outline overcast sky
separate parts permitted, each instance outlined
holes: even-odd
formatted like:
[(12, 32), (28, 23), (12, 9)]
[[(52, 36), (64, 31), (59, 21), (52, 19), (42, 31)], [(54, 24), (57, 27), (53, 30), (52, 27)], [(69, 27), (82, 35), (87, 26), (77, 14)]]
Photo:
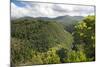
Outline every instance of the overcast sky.
[(48, 2), (61, 3), (65, 3), (78, 4), (82, 4), (91, 5), (95, 5), (96, 4), (96, 0), (17, 0), (20, 1), (37, 1), (44, 2)]
[(12, 1), (11, 4), (11, 17), (21, 17), (25, 16), (36, 17), (47, 17), (54, 18), (54, 17), (67, 15), (74, 16), (82, 16), (93, 15), (95, 12), (94, 13), (95, 9), (94, 11), (94, 6), (89, 6), (75, 5), (60, 4), (43, 3), (29, 2), (14, 1)]

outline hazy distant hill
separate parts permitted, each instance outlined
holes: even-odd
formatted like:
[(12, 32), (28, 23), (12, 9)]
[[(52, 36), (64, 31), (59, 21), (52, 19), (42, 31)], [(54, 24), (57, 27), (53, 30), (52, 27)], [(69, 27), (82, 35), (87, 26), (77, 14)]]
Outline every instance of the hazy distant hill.
[[(55, 21), (61, 23), (67, 31), (72, 32), (73, 30), (73, 25), (74, 25), (80, 21), (85, 17), (81, 16), (72, 16), (67, 15), (63, 16), (59, 16), (55, 18), (43, 17), (31, 17), (27, 16), (19, 18), (16, 18), (21, 20), (22, 19), (29, 20), (34, 20), (32, 19), (37, 20), (42, 20), (47, 21), (47, 20), (51, 21)], [(13, 17), (12, 21), (14, 19), (15, 20)]]
[[(73, 21), (79, 21), (83, 19), (85, 17), (81, 16), (72, 16), (67, 15), (63, 16), (59, 16), (55, 18), (43, 17), (28, 17), (30, 16), (20, 17), (21, 20), (22, 19), (31, 19), (35, 18), (35, 19), (48, 20), (53, 20), (61, 22), (71, 23)], [(19, 19), (19, 18), (11, 17), (11, 19)]]
[(71, 16), (68, 15), (64, 16), (60, 16), (53, 19), (56, 20), (56, 21), (66, 23), (71, 24), (75, 22), (75, 21), (79, 21), (83, 19), (83, 17), (81, 16)]
[(73, 32), (74, 28), (73, 26), (84, 18), (83, 16), (71, 16), (67, 15), (65, 16), (61, 16), (54, 18), (54, 20), (62, 24), (67, 31), (72, 32)]
[(81, 16), (72, 16), (67, 15), (63, 16), (59, 16), (55, 18), (43, 17), (37, 17), (37, 19), (48, 20), (55, 20), (61, 22), (66, 22), (67, 24), (67, 22), (71, 23), (71, 21), (75, 21), (73, 20), (78, 21), (79, 21), (83, 19), (85, 17)]

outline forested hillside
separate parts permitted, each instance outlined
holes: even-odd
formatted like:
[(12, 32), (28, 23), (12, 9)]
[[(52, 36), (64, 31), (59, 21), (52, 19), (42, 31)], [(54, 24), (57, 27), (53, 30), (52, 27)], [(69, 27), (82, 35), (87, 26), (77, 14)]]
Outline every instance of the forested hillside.
[[(55, 18), (42, 17), (35, 18), (37, 19), (46, 20), (55, 21), (63, 25), (65, 30), (66, 30), (71, 33), (74, 31), (74, 25), (78, 23), (79, 21), (83, 20), (84, 17), (82, 16), (72, 16), (67, 15), (63, 16), (59, 16)], [(26, 18), (26, 17), (25, 16), (25, 18)], [(29, 17), (28, 16), (28, 18), (29, 18)]]
[[(42, 19), (38, 18), (33, 18), (29, 17), (25, 18), (26, 17), (11, 20), (11, 62), (15, 65), (28, 65), (45, 64), (53, 64), (62, 63), (77, 62), (94, 61), (95, 59), (95, 16), (88, 16), (84, 18), (77, 17), (80, 18), (78, 21), (73, 21), (77, 18), (73, 19), (71, 20), (73, 20), (72, 26), (68, 27), (65, 27), (61, 22), (61, 21), (47, 20)], [(68, 21), (63, 21), (65, 22), (63, 23), (67, 22), (66, 23), (71, 19), (67, 19)]]

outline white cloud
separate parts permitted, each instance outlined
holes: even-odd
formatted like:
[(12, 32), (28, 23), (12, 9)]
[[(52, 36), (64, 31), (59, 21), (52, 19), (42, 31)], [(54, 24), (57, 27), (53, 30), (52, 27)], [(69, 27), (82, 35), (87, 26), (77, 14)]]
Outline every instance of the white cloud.
[(60, 3), (67, 3), (76, 4), (80, 4), (91, 5), (95, 5), (96, 1), (97, 0), (18, 0), (21, 1), (36, 1), (43, 2), (47, 2)]
[(14, 17), (21, 17), (25, 16), (38, 17), (51, 17), (51, 18), (64, 15), (78, 16), (82, 15), (80, 16), (85, 16), (90, 14), (94, 14), (94, 7), (92, 6), (86, 6), (76, 5), (72, 5), (58, 4), (43, 3), (26, 2), (21, 2), (26, 5), (23, 7), (16, 6), (12, 1), (11, 6), (11, 16)]
[(16, 6), (14, 3), (11, 3), (11, 16), (14, 17), (21, 17), (25, 16), (30, 13), (29, 9), (28, 11), (27, 8), (24, 8)]

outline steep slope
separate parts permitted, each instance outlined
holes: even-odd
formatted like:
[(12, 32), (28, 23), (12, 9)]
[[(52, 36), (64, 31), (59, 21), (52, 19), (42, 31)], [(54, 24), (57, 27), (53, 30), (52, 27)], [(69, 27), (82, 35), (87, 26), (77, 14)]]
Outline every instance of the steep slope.
[(65, 30), (66, 30), (71, 33), (74, 31), (74, 25), (78, 23), (78, 22), (84, 18), (85, 17), (79, 16), (71, 16), (67, 15), (65, 16), (61, 16), (54, 19), (56, 21), (60, 23), (64, 26)]
[(46, 21), (34, 19), (29, 20), (31, 19), (16, 19), (18, 20), (13, 20), (11, 24), (11, 34), (12, 38), (18, 38), (16, 39), (26, 40), (25, 43), (29, 43), (27, 45), (32, 48), (36, 50), (37, 51), (43, 52), (48, 50), (50, 48), (60, 45), (67, 47), (65, 48), (70, 48), (72, 43), (73, 39), (71, 34), (64, 30), (63, 26), (59, 23), (52, 21)]
[(71, 33), (73, 32), (74, 28), (73, 26), (83, 19), (85, 17), (81, 16), (72, 16), (67, 15), (63, 16), (59, 16), (55, 18), (42, 17), (38, 17), (37, 19), (47, 20), (56, 21), (62, 24), (67, 31)]

